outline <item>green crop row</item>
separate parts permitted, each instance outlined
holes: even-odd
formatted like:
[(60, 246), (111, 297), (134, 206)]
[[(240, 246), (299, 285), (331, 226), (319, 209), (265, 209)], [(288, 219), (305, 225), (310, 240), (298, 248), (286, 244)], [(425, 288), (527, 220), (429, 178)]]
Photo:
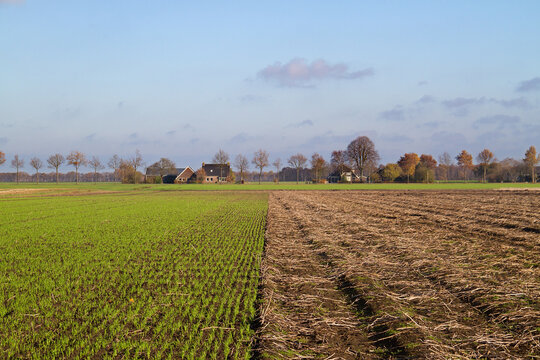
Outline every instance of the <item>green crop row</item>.
[(0, 199), (0, 358), (208, 358), (212, 359), (225, 358), (243, 359), (251, 357), (252, 322), (255, 316), (255, 304), (267, 209), (267, 195), (262, 193), (230, 193), (133, 192), (116, 194), (83, 196), (13, 197)]

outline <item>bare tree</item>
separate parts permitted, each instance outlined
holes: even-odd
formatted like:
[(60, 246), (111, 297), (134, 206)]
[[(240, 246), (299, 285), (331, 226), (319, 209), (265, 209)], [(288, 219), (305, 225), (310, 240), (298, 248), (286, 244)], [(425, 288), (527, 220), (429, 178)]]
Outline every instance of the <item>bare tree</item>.
[(50, 168), (54, 168), (56, 173), (56, 182), (58, 185), (59, 181), (59, 167), (64, 163), (65, 159), (63, 155), (57, 153), (57, 154), (52, 155), (47, 159), (48, 167)]
[(249, 162), (247, 158), (243, 155), (242, 154), (238, 154), (235, 159), (234, 165), (236, 168), (240, 173), (241, 182), (245, 181), (244, 180), (244, 174), (248, 168), (249, 166)]
[(74, 166), (76, 173), (76, 182), (78, 185), (79, 181), (79, 175), (78, 171), (81, 166), (85, 166), (88, 163), (86, 158), (84, 154), (78, 151), (73, 151), (66, 157), (68, 165), (70, 165)]
[(269, 165), (269, 159), (268, 161), (269, 156), (268, 152), (264, 150), (261, 149), (254, 153), (254, 158), (253, 156), (252, 162), (258, 169), (259, 167), (259, 183), (260, 185), (262, 174), (262, 172), (265, 167)]
[(4, 164), (6, 160), (5, 155), (6, 154), (0, 151), (0, 165)]
[(130, 161), (132, 168), (133, 166), (134, 172), (134, 183), (137, 183), (138, 176), (136, 176), (137, 172), (137, 169), (142, 166), (143, 166), (143, 159), (141, 154), (139, 150), (137, 148), (135, 155)]
[(336, 150), (332, 152), (331, 157), (330, 166), (331, 166), (333, 170), (338, 170), (342, 172), (348, 161), (347, 152), (342, 150)]
[(350, 143), (347, 148), (347, 155), (350, 160), (355, 164), (357, 169), (360, 171), (361, 179), (363, 179), (364, 173), (364, 169), (369, 162), (376, 163), (379, 159), (379, 155), (375, 148), (374, 144), (367, 136), (362, 136), (357, 138)]
[(478, 162), (480, 167), (482, 168), (483, 172), (482, 182), (486, 183), (486, 176), (487, 168), (492, 161), (493, 161), (494, 157), (493, 153), (489, 150), (488, 149), (484, 149), (483, 151), (478, 154), (477, 159)]
[(312, 169), (315, 174), (315, 178), (317, 183), (319, 182), (320, 176), (322, 172), (326, 165), (326, 162), (322, 156), (317, 153), (313, 153), (311, 161)]
[(278, 184), (279, 182), (279, 177), (281, 169), (282, 163), (280, 158), (277, 158), (272, 164), (276, 169), (277, 179)]
[(94, 182), (96, 182), (97, 174), (98, 171), (104, 169), (104, 167), (98, 157), (94, 156), (93, 156), (91, 160), (89, 162), (90, 167), (94, 169), (94, 179), (93, 177)]
[(35, 157), (31, 159), (30, 164), (36, 171), (36, 179), (38, 185), (39, 183), (39, 169), (42, 168), (43, 164), (41, 160), (39, 158)]
[(14, 154), (14, 158), (11, 163), (12, 167), (16, 169), (16, 180), (18, 184), (19, 182), (19, 171), (24, 165), (24, 160), (20, 158), (19, 157), (17, 153), (15, 156)]
[(114, 170), (114, 174), (116, 180), (117, 178), (117, 173), (119, 169), (122, 162), (122, 159), (116, 154), (114, 154), (111, 158), (108, 163), (108, 167)]
[(171, 160), (167, 158), (161, 158), (158, 162), (154, 163), (159, 173), (162, 180), (163, 180), (163, 177), (169, 173), (172, 173), (176, 171), (176, 167), (175, 163)]
[(219, 165), (220, 169), (220, 178), (224, 177), (223, 176), (223, 168), (227, 165), (229, 160), (229, 156), (226, 152), (221, 149), (219, 149), (219, 150), (214, 156), (213, 161), (214, 163)]
[(439, 155), (438, 160), (439, 158), (439, 166), (444, 169), (445, 176), (446, 180), (449, 180), (449, 169), (453, 164), (453, 159), (449, 153), (447, 152), (442, 153), (444, 154)]
[(299, 153), (296, 154), (291, 156), (288, 160), (288, 164), (292, 167), (296, 169), (297, 174), (296, 178), (296, 182), (298, 185), (299, 179), (299, 173), (300, 169), (304, 167), (307, 161), (307, 158), (303, 155)]

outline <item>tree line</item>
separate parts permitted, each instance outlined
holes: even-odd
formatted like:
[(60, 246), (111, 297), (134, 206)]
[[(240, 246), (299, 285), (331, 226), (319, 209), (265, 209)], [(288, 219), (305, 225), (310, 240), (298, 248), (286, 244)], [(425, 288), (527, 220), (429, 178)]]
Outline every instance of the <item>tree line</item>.
[[(438, 156), (437, 160), (430, 154), (405, 153), (395, 163), (379, 164), (380, 157), (372, 140), (365, 136), (360, 136), (350, 142), (345, 149), (332, 151), (329, 162), (318, 153), (313, 153), (310, 158), (300, 153), (294, 154), (283, 162), (279, 157), (270, 162), (270, 155), (266, 150), (258, 149), (249, 160), (244, 154), (237, 154), (231, 166), (237, 174), (232, 173), (228, 180), (241, 182), (248, 181), (297, 181), (324, 182), (329, 174), (340, 174), (353, 173), (355, 181), (366, 182), (425, 182), (461, 180), (480, 180), (484, 182), (512, 182), (525, 181), (536, 182), (537, 178), (536, 168), (540, 161), (540, 156), (532, 145), (525, 152), (523, 159), (517, 160), (509, 158), (499, 161), (489, 149), (484, 149), (475, 157), (464, 149), (454, 157), (446, 152)], [(124, 159), (114, 154), (106, 164), (113, 172), (101, 174), (105, 166), (98, 157), (94, 156), (89, 160), (85, 154), (78, 151), (73, 151), (64, 157), (61, 153), (52, 155), (46, 160), (48, 168), (55, 170), (55, 182), (73, 178), (78, 183), (80, 179), (79, 168), (90, 167), (94, 172), (85, 174), (83, 181), (119, 181), (127, 183), (141, 183), (145, 177), (141, 171), (145, 165), (140, 151), (136, 149), (135, 156)], [(37, 157), (30, 158), (30, 166), (35, 169), (35, 174), (31, 176), (19, 170), (24, 167), (24, 160), (15, 154), (10, 164), (15, 170), (15, 181), (19, 182), (22, 174), (27, 182), (29, 177), (39, 183), (43, 162)], [(162, 158), (151, 166), (159, 172), (161, 178), (176, 168), (174, 162), (167, 158)], [(224, 166), (230, 166), (230, 155), (220, 148), (212, 160), (223, 171)], [(59, 167), (65, 164), (71, 166), (75, 170), (67, 174), (59, 174)], [(6, 155), (0, 151), (0, 166), (6, 162)], [(197, 179), (203, 179), (202, 168), (197, 170)], [(13, 181), (4, 174), (0, 181)], [(255, 171), (250, 171), (250, 165), (254, 165)], [(51, 174), (47, 174), (47, 180), (51, 181)], [(339, 181), (345, 182), (347, 178), (340, 178)]]

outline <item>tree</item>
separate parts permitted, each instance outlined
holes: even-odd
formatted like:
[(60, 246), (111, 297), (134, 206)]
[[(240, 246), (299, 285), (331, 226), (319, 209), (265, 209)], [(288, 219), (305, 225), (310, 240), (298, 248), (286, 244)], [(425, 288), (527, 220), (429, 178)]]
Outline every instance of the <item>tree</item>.
[(277, 178), (277, 182), (279, 183), (279, 179), (282, 163), (280, 158), (277, 158), (272, 164), (276, 169)]
[(117, 173), (120, 167), (122, 161), (120, 157), (116, 154), (114, 154), (111, 158), (108, 163), (108, 167), (114, 170), (114, 174), (115, 178), (117, 177)]
[(219, 165), (220, 169), (220, 178), (224, 177), (223, 176), (223, 169), (227, 164), (228, 166), (229, 156), (226, 152), (221, 149), (219, 149), (219, 151), (214, 155), (213, 162)]
[(260, 149), (258, 151), (254, 153), (254, 158), (253, 156), (252, 162), (258, 169), (259, 167), (259, 183), (260, 185), (262, 174), (263, 168), (269, 165), (269, 159), (268, 161), (269, 156), (268, 152), (264, 150)]
[(322, 156), (317, 153), (313, 153), (311, 161), (312, 169), (315, 174), (315, 178), (317, 183), (319, 182), (320, 176), (326, 165), (326, 162)]
[(468, 172), (474, 167), (473, 163), (473, 159), (472, 155), (465, 150), (463, 150), (460, 154), (456, 156), (457, 164), (461, 167), (463, 172), (463, 176), (465, 180), (468, 180)]
[(492, 152), (488, 149), (485, 149), (479, 153), (477, 157), (477, 161), (478, 161), (480, 168), (481, 166), (483, 176), (482, 177), (482, 182), (486, 183), (486, 174), (488, 166), (490, 165), (494, 158), (494, 156)]
[(332, 152), (331, 157), (330, 165), (335, 171), (336, 169), (342, 172), (344, 167), (347, 165), (348, 160), (347, 156), (347, 152), (342, 150), (336, 150)]
[(78, 185), (79, 181), (79, 175), (78, 171), (81, 166), (85, 166), (88, 163), (86, 158), (84, 154), (78, 151), (73, 151), (66, 157), (68, 165), (70, 165), (74, 166), (76, 173), (76, 182)]
[(56, 173), (56, 182), (58, 185), (59, 181), (59, 167), (64, 163), (65, 159), (63, 155), (57, 153), (57, 154), (52, 155), (47, 159), (48, 167), (50, 168), (54, 168)]
[[(135, 153), (135, 156), (131, 158), (130, 162), (135, 174), (137, 173), (137, 169), (142, 166), (143, 166), (143, 159), (141, 154), (139, 150), (137, 149)], [(137, 181), (137, 176), (134, 176), (134, 180), (136, 184)]]
[(235, 159), (234, 165), (240, 173), (241, 182), (243, 183), (244, 181), (244, 174), (248, 168), (249, 166), (249, 162), (247, 158), (243, 155), (242, 154), (238, 154)]
[(523, 160), (528, 169), (530, 170), (532, 179), (532, 183), (535, 183), (536, 181), (535, 167), (540, 161), (540, 154), (537, 156), (536, 150), (534, 146), (530, 146), (530, 148), (526, 151), (525, 156)]
[(19, 157), (17, 153), (15, 156), (14, 154), (14, 158), (11, 163), (12, 167), (16, 169), (16, 180), (18, 184), (19, 182), (19, 172), (20, 168), (24, 166), (24, 160), (20, 158)]
[(205, 170), (202, 168), (201, 168), (196, 171), (196, 179), (197, 183), (203, 183), (205, 182), (206, 174)]
[(398, 164), (401, 168), (402, 169), (404, 174), (407, 175), (407, 182), (408, 184), (410, 180), (410, 176), (413, 176), (415, 172), (416, 166), (420, 161), (420, 159), (416, 153), (407, 153), (402, 156), (398, 162)]
[(434, 181), (434, 171), (437, 165), (437, 162), (431, 155), (423, 154), (420, 157), (420, 162), (416, 167), (415, 171), (419, 176), (417, 177), (417, 181), (421, 181), (423, 182), (430, 183)]
[(364, 170), (366, 166), (370, 162), (374, 164), (379, 160), (379, 155), (375, 148), (374, 144), (367, 136), (362, 136), (357, 138), (350, 143), (347, 148), (347, 155), (349, 160), (353, 162), (356, 166), (356, 168), (360, 171), (361, 179), (363, 179), (364, 175)]
[(296, 154), (291, 156), (288, 160), (289, 165), (292, 167), (296, 169), (297, 176), (296, 177), (296, 182), (298, 185), (299, 179), (299, 175), (300, 169), (304, 167), (307, 161), (307, 158), (303, 155), (299, 153)]
[(384, 181), (387, 181), (392, 182), (398, 177), (401, 175), (401, 169), (399, 165), (394, 163), (390, 163), (386, 164), (381, 173), (381, 175)]
[(5, 155), (6, 154), (0, 151), (0, 165), (4, 164), (6, 160)]
[(176, 167), (175, 163), (171, 160), (167, 158), (162, 158), (158, 161), (154, 165), (158, 171), (162, 181), (163, 181), (163, 177), (169, 173), (173, 173), (176, 171)]
[(90, 167), (94, 169), (94, 182), (96, 182), (97, 174), (98, 171), (104, 169), (104, 167), (98, 157), (94, 156), (93, 156), (91, 161), (90, 159), (89, 163)]
[(39, 158), (35, 157), (30, 160), (30, 164), (36, 171), (36, 179), (38, 185), (39, 183), (39, 169), (42, 168), (43, 164), (41, 160)]
[(451, 156), (448, 152), (444, 152), (443, 154), (439, 155), (439, 167), (441, 167), (444, 171), (445, 176), (445, 180), (449, 180), (449, 169), (453, 164), (453, 160)]

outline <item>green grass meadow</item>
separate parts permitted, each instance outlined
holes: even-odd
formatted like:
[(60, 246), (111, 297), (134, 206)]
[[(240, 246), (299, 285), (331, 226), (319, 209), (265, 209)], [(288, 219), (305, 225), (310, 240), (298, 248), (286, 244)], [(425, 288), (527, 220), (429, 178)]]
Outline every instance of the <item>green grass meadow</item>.
[[(251, 357), (252, 322), (255, 316), (256, 297), (267, 209), (267, 193), (168, 192), (127, 191), (118, 193), (68, 196), (0, 197), (0, 358), (57, 359), (146, 358), (150, 359), (173, 358), (245, 359)], [(110, 190), (121, 186), (110, 184), (103, 186)]]
[(286, 190), (474, 190), (510, 188), (540, 188), (540, 183), (491, 183), (469, 182), (443, 182), (430, 184), (418, 183), (384, 183), (362, 184), (320, 184), (288, 182), (274, 183), (269, 182), (240, 184), (137, 184), (101, 183), (62, 183), (58, 184), (52, 183), (42, 183), (38, 184), (32, 183), (0, 183), (0, 190), (19, 189), (45, 189), (63, 192), (100, 190), (105, 191), (161, 191), (165, 190), (174, 191), (235, 191), (256, 190), (263, 191)]

